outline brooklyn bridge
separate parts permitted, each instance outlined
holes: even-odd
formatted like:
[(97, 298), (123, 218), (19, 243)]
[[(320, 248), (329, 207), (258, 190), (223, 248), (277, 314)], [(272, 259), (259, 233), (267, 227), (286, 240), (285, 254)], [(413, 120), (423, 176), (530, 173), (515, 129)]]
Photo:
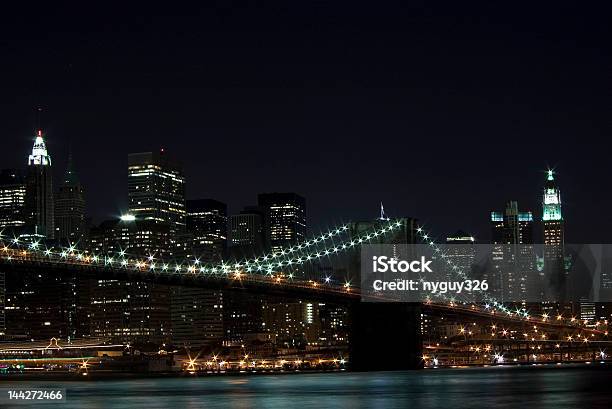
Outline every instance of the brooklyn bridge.
[[(48, 277), (77, 276), (87, 279), (147, 282), (198, 288), (213, 288), (227, 293), (256, 294), (287, 299), (303, 299), (343, 306), (349, 313), (350, 332), (348, 346), (341, 361), (356, 370), (403, 369), (438, 366), (581, 362), (604, 361), (608, 359), (608, 322), (581, 321), (569, 313), (550, 315), (546, 312), (531, 313), (527, 305), (508, 305), (489, 297), (481, 304), (453, 298), (440, 297), (421, 303), (404, 303), (392, 298), (359, 288), (359, 283), (338, 279), (327, 274), (305, 276), (299, 267), (318, 260), (357, 250), (364, 244), (383, 238), (402, 227), (401, 221), (387, 219), (359, 235), (346, 238), (348, 227), (344, 225), (282, 251), (244, 260), (218, 263), (204, 263), (197, 260), (166, 260), (153, 256), (137, 257), (121, 252), (114, 254), (96, 254), (71, 247), (48, 247), (38, 242), (23, 242), (16, 238), (3, 237), (0, 246), (0, 267), (2, 272), (19, 276), (33, 274)], [(420, 240), (437, 252), (442, 251), (420, 226), (417, 230)], [(464, 273), (447, 258), (458, 278), (465, 277)]]

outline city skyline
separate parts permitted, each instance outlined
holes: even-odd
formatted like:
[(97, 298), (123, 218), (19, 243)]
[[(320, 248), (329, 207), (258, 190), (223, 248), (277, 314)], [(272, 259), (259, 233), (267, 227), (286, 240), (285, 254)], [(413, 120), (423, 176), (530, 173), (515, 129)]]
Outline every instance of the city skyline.
[[(123, 215), (131, 213), (128, 203), (129, 202), (128, 195), (124, 194), (114, 198), (106, 198), (106, 200), (94, 206), (87, 200), (85, 216), (90, 217), (94, 226), (104, 221), (112, 219), (118, 219)], [(522, 198), (525, 200), (518, 200), (518, 202), (534, 215), (534, 222), (538, 223), (542, 223), (543, 213), (541, 204), (541, 191), (550, 179), (551, 172), (554, 172), (555, 178), (559, 179), (558, 171), (548, 168), (544, 171), (537, 171), (541, 178), (541, 184), (540, 191), (532, 197)], [(66, 172), (71, 172), (81, 180), (82, 174), (71, 153), (66, 156), (64, 163), (58, 162), (56, 155), (49, 149), (47, 149), (53, 158), (54, 164), (52, 168), (54, 183), (59, 184), (64, 183), (62, 179), (66, 177)], [(488, 215), (484, 215), (478, 222), (472, 222), (472, 226), (460, 225), (458, 221), (456, 229), (468, 231), (478, 241), (485, 242), (489, 241), (493, 238), (490, 234), (490, 230), (488, 224)], [(272, 193), (271, 192), (257, 192), (254, 198), (250, 199), (247, 198), (240, 202), (228, 203), (228, 215), (237, 215), (241, 210), (257, 203), (257, 195), (264, 193)], [(356, 221), (376, 219), (376, 209), (365, 209), (361, 206), (355, 206), (355, 209), (348, 209), (348, 213), (353, 212), (364, 215), (362, 218), (351, 220)], [(310, 211), (308, 214), (309, 221), (308, 226), (309, 230), (309, 234), (315, 234), (318, 229), (324, 230), (327, 226), (323, 220), (310, 219)], [(440, 234), (439, 240), (443, 241), (443, 235), (453, 233), (453, 227), (444, 227), (439, 223), (434, 222), (430, 225), (436, 234)], [(176, 162), (181, 168), (187, 167), (185, 163), (180, 160), (180, 155), (170, 152), (163, 148), (159, 150), (169, 157), (171, 161)], [(218, 200), (219, 198), (203, 194), (192, 193), (186, 196), (188, 200), (194, 200), (207, 199)], [(128, 162), (128, 158), (137, 155), (152, 154), (143, 151), (142, 153), (130, 152), (126, 153), (126, 165)], [(400, 209), (392, 209), (391, 212), (395, 212), (392, 216), (399, 217), (407, 215)], [(516, 200), (516, 196), (511, 195), (507, 195), (507, 199), (501, 203), (494, 203), (493, 206), (498, 206), (511, 200)], [(107, 209), (105, 216), (103, 211), (97, 214), (91, 212), (91, 207), (99, 209)], [(2, 166), (7, 170), (25, 170), (25, 167), (12, 167)], [(186, 191), (189, 192), (188, 186), (191, 178), (185, 174), (184, 177), (186, 181)], [(544, 239), (539, 234), (534, 235), (535, 242), (540, 242)], [(567, 203), (564, 202), (564, 213), (569, 213), (573, 216), (572, 209), (568, 212)], [(117, 212), (109, 214), (108, 209), (113, 207), (118, 208)], [(45, 137), (44, 141), (48, 146), (48, 139), (46, 133), (40, 130)], [(36, 137), (40, 134), (38, 129), (32, 139), (36, 143)], [(477, 217), (471, 212), (469, 216), (472, 220)], [(525, 203), (535, 203), (533, 207), (523, 204)], [(82, 184), (85, 189), (85, 193), (87, 198), (87, 186)], [(309, 203), (309, 208), (318, 206)], [(574, 229), (571, 228), (573, 223), (569, 223), (571, 233)], [(419, 218), (418, 215), (408, 214), (410, 216)], [(326, 215), (334, 213), (327, 210)], [(153, 151), (153, 154), (158, 155), (158, 152)], [(352, 221), (344, 219), (342, 222)], [(575, 239), (573, 243), (579, 243)], [(562, 190), (566, 191), (564, 185)], [(119, 206), (118, 203), (125, 203)], [(380, 201), (375, 204), (380, 205)], [(227, 203), (222, 200), (221, 203)], [(427, 219), (423, 222), (427, 223)], [(490, 212), (491, 208), (486, 213)]]

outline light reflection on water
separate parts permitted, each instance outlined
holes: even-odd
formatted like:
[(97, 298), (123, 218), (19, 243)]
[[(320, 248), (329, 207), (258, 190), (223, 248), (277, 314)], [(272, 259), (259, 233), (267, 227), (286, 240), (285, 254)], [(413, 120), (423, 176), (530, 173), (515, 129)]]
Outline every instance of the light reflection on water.
[[(224, 376), (189, 378), (156, 378), (109, 380), (93, 382), (0, 382), (0, 389), (13, 387), (28, 388), (42, 387), (67, 389), (67, 401), (63, 403), (36, 405), (45, 408), (202, 408), (363, 408), (496, 408), (519, 407), (524, 409), (547, 408), (577, 408), (612, 407), (612, 367), (508, 367), (430, 370), (397, 372), (342, 373)], [(27, 406), (14, 405), (23, 408)]]

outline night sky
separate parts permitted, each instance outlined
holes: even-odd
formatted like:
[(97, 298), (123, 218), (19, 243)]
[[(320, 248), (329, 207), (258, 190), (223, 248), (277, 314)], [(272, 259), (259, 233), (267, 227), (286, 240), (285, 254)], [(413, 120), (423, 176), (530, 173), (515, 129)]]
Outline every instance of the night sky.
[(489, 210), (503, 209), (506, 200), (517, 199), (521, 207), (541, 216), (539, 204), (547, 166), (556, 168), (564, 202), (567, 242), (609, 242), (612, 225), (612, 192), (610, 188), (611, 82), (610, 9), (597, 8), (584, 2), (506, 2), (490, 2), (466, 7), (464, 2), (364, 2), (290, 1), (276, 4), (261, 2), (204, 2), (210, 6), (176, 7), (171, 1), (158, 8), (154, 5), (110, 7), (48, 5), (17, 10), (3, 9), (0, 18), (0, 168), (25, 166), (37, 123), (35, 107), (43, 107), (42, 122), (58, 179), (63, 172), (69, 145), (74, 153), (76, 169), (87, 190), (88, 211), (96, 222), (119, 215), (127, 204), (127, 153), (163, 148), (184, 163), (190, 198), (210, 197), (229, 203), (231, 213), (255, 202), (258, 191), (295, 191), (306, 196), (308, 220), (314, 231), (341, 221), (376, 218), (381, 200), (390, 216), (416, 216), (440, 237), (462, 228), (485, 241), (489, 239)]

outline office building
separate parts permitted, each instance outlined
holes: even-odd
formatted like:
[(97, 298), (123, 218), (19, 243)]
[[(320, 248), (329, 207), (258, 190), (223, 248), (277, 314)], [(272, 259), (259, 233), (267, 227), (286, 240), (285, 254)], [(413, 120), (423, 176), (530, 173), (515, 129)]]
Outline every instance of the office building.
[(264, 229), (267, 249), (273, 252), (277, 252), (294, 244), (304, 240), (306, 236), (306, 218), (305, 199), (301, 196), (295, 193), (266, 193), (258, 195), (258, 205), (264, 213)]
[[(446, 238), (446, 257), (451, 261), (453, 265), (458, 267), (459, 272), (473, 278), (471, 275), (473, 265), (474, 265), (476, 254), (476, 242), (473, 236), (463, 231), (460, 230)], [(458, 278), (456, 274), (448, 264), (447, 278), (449, 281), (456, 280)]]
[(18, 231), (26, 224), (25, 212), (26, 178), (22, 171), (15, 169), (3, 169), (0, 173), (0, 228), (6, 235), (9, 230)]
[(38, 130), (31, 154), (29, 154), (26, 181), (26, 194), (25, 198), (26, 222), (30, 234), (41, 235), (49, 239), (54, 238), (54, 204), (51, 162), (51, 157), (48, 152), (43, 137), (42, 130)]
[(214, 199), (187, 200), (187, 231), (192, 235), (193, 241), (193, 254), (199, 259), (208, 261), (221, 260), (225, 255), (227, 247), (227, 205)]
[(565, 256), (564, 249), (564, 221), (561, 208), (561, 196), (560, 191), (556, 184), (553, 171), (549, 169), (543, 193), (542, 201), (543, 217), (542, 215), (543, 234), (543, 248), (544, 276), (548, 282), (552, 285), (551, 291), (554, 298), (560, 301), (564, 301), (567, 294), (566, 281), (566, 275), (564, 265)]
[(249, 258), (254, 256), (258, 256), (264, 252), (264, 215), (262, 211), (255, 206), (247, 207), (238, 214), (230, 216), (230, 237), (232, 254), (237, 258)]
[(156, 223), (167, 223), (174, 232), (183, 231), (186, 225), (185, 180), (181, 166), (177, 163), (169, 159), (165, 152), (162, 150), (158, 152), (133, 153), (128, 155), (128, 213), (143, 221), (152, 221)]
[(85, 202), (84, 189), (72, 167), (72, 158), (69, 154), (66, 171), (62, 180), (55, 198), (55, 217), (56, 239), (63, 244), (71, 244), (80, 247), (84, 247), (85, 225)]
[(496, 299), (505, 302), (524, 302), (535, 289), (533, 284), (537, 281), (535, 263), (535, 253), (533, 243), (533, 214), (529, 211), (520, 211), (516, 201), (509, 201), (503, 212), (491, 212), (492, 240), (491, 269), (486, 273), (484, 278), (488, 280), (490, 291)]

